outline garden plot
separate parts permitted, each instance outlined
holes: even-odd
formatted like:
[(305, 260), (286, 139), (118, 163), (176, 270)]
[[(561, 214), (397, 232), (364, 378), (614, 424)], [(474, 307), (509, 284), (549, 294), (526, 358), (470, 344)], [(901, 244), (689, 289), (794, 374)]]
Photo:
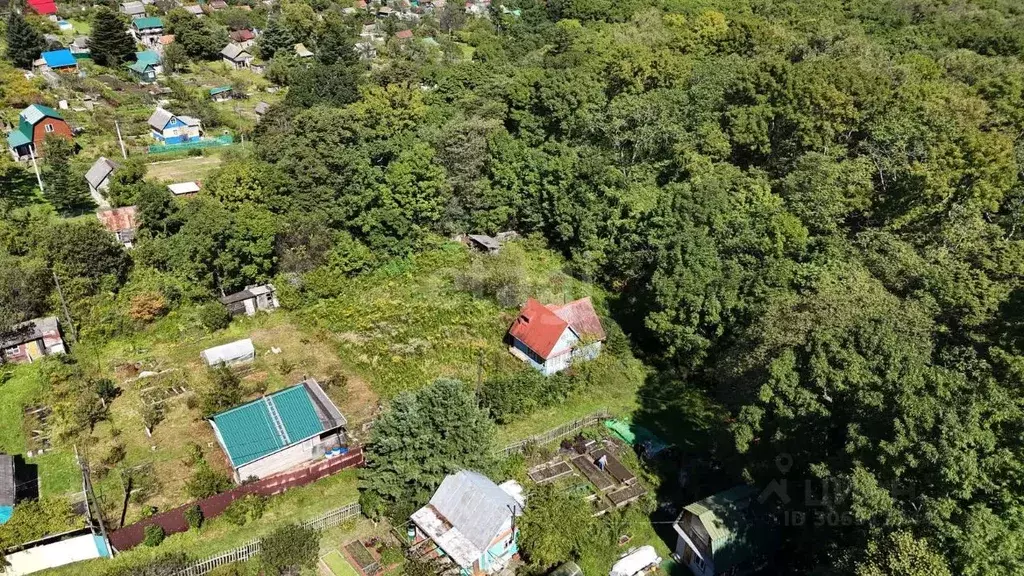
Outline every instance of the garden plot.
[(208, 155), (204, 156), (189, 157), (173, 160), (154, 162), (147, 165), (146, 170), (146, 178), (157, 182), (170, 183), (200, 181), (204, 179), (221, 165), (223, 159), (218, 155)]

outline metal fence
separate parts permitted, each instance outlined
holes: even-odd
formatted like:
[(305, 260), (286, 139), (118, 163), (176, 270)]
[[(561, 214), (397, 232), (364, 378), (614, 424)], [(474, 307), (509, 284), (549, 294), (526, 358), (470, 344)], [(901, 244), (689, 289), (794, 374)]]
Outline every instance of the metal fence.
[(579, 419), (509, 445), (499, 450), (498, 453), (504, 457), (517, 453), (523, 452), (526, 446), (545, 444), (561, 438), (598, 423), (611, 418), (611, 413), (604, 409)]
[(226, 135), (214, 138), (205, 138), (200, 140), (173, 144), (157, 144), (148, 146), (148, 154), (155, 154), (177, 152), (185, 150), (227, 146), (233, 145), (234, 141), (231, 135)]
[[(258, 555), (261, 550), (261, 539), (254, 539), (230, 551), (197, 562), (179, 572), (176, 576), (202, 576), (219, 567), (233, 563), (246, 561)], [(362, 512), (358, 502), (354, 502), (301, 523), (305, 527), (321, 530), (339, 525), (348, 520), (356, 517)]]

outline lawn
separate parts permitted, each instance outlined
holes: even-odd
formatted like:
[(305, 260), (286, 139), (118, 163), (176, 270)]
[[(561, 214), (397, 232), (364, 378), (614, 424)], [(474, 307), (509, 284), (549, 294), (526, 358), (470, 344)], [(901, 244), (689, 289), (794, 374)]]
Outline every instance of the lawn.
[(172, 183), (202, 180), (221, 165), (222, 159), (218, 154), (207, 154), (209, 155), (182, 158), (174, 160), (158, 161), (147, 164), (146, 169), (146, 178), (160, 182)]
[(358, 572), (347, 562), (340, 552), (336, 550), (333, 550), (320, 559), (330, 570), (336, 576), (359, 576)]
[[(26, 406), (36, 405), (44, 393), (45, 384), (38, 371), (38, 367), (30, 365), (5, 366), (0, 386), (0, 422), (5, 423), (0, 428), (0, 453), (25, 455), (28, 450), (40, 448), (28, 440), (23, 411)], [(30, 458), (26, 456), (25, 461), (30, 466), (37, 466), (36, 472), (41, 479), (40, 495), (73, 493), (82, 491), (82, 480), (81, 473), (72, 453), (68, 450), (57, 449), (39, 456)]]

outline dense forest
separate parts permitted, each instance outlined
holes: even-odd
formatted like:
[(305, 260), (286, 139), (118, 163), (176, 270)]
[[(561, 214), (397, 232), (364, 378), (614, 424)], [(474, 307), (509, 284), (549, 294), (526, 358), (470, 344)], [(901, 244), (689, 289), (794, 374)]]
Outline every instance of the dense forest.
[(331, 296), (331, 276), (359, 274), (417, 250), (437, 235), (508, 230), (541, 235), (570, 262), (571, 274), (604, 285), (636, 352), (659, 371), (641, 391), (642, 408), (652, 420), (687, 423), (693, 406), (715, 405), (730, 416), (688, 432), (701, 435), (681, 459), (763, 486), (785, 478), (793, 497), (785, 509), (808, 512), (808, 522), (779, 526), (787, 542), (772, 571), (790, 574), (1024, 574), (1024, 121), (1024, 5), (1008, 0), (628, 0), (494, 0), (487, 20), (449, 11), (423, 25), (476, 48), (471, 61), (405, 48), (367, 65), (350, 49), (357, 26), (338, 17), (314, 24), (273, 12), (260, 48), (268, 54), (300, 37), (321, 48), (313, 65), (270, 64), (289, 91), (252, 133), (255, 146), (214, 173), (196, 200), (179, 205), (166, 190), (124, 170), (110, 192), (121, 204), (138, 204), (144, 229), (130, 258), (92, 221), (63, 221), (5, 200), (0, 233), (0, 305), (9, 323), (54, 308), (53, 269), (86, 333), (112, 333), (130, 326), (114, 312), (133, 295), (157, 289), (179, 301), (197, 301), (284, 273), (304, 275), (297, 299)]

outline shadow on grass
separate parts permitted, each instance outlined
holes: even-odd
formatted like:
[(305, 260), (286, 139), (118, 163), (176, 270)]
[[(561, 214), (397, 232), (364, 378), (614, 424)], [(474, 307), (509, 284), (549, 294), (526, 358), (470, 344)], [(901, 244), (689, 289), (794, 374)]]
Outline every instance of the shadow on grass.
[(41, 202), (38, 191), (36, 178), (30, 167), (16, 166), (6, 170), (0, 169), (0, 204), (6, 204), (8, 208), (22, 208)]

